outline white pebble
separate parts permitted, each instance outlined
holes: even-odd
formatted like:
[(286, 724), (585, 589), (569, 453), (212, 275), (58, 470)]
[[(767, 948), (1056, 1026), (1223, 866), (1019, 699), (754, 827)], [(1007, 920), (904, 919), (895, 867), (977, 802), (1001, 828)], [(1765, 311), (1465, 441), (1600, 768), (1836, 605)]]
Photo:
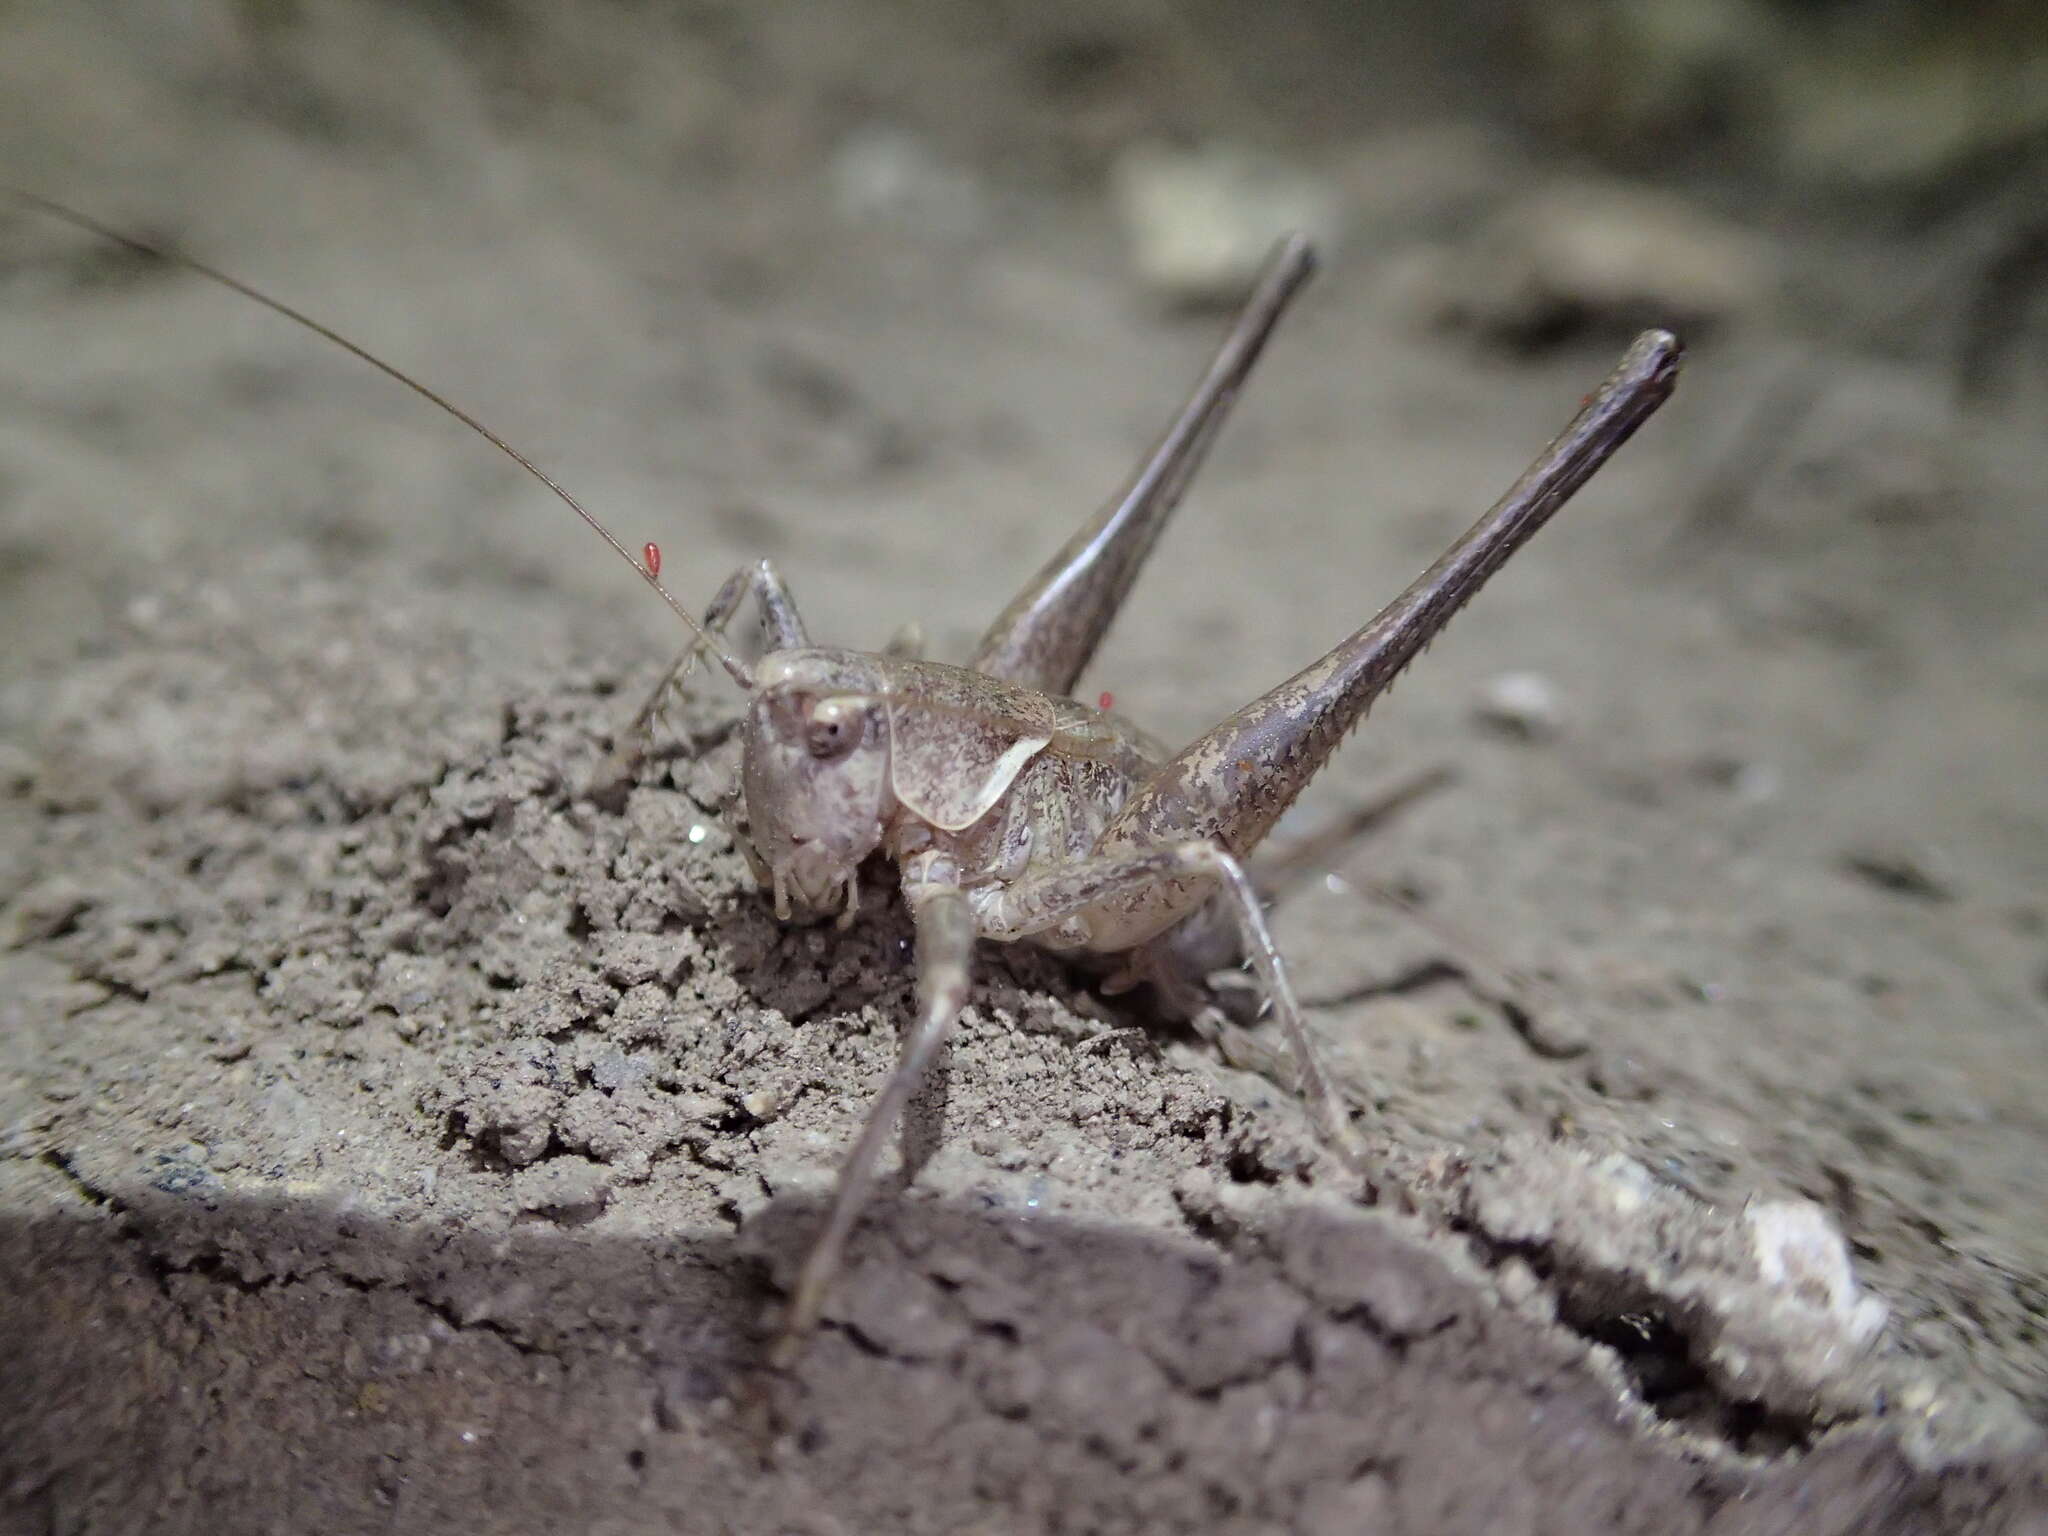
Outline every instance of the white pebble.
[(1555, 734), (1561, 722), (1561, 707), (1555, 686), (1541, 674), (1523, 671), (1500, 674), (1484, 685), (1477, 700), (1476, 712), (1483, 722), (1532, 740), (1546, 738)]
[(1334, 183), (1319, 175), (1229, 143), (1183, 148), (1141, 143), (1123, 151), (1110, 172), (1111, 193), (1137, 275), (1146, 286), (1172, 304), (1195, 306), (1231, 305), (1245, 296), (1276, 240), (1292, 232), (1306, 235), (1326, 257), (1342, 230), (1341, 199)]

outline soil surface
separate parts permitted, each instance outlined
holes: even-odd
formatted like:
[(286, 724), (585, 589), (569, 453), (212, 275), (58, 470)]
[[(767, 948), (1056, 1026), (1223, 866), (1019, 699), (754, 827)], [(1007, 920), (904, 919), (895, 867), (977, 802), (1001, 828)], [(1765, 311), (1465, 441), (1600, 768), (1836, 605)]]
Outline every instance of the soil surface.
[[(983, 947), (973, 1000), (766, 1439), (751, 1415), (760, 1345), (864, 1108), (892, 1065), (912, 985), (908, 924), (880, 870), (853, 928), (777, 924), (733, 841), (733, 693), (702, 679), (627, 781), (603, 789), (611, 752), (675, 643), (672, 620), (561, 506), (443, 414), (248, 302), (25, 211), (0, 216), (0, 1135), (0, 1527), (26, 1531), (2032, 1531), (2048, 1530), (2048, 1238), (2038, 1188), (2048, 1150), (2048, 549), (2038, 359), (2021, 346), (1967, 399), (1927, 296), (1958, 241), (1745, 212), (1741, 195), (1692, 188), (1697, 217), (1731, 222), (1771, 274), (1704, 317), (1678, 397), (1416, 666), (1279, 831), (1274, 926), (1373, 1153), (1368, 1177), (1321, 1151), (1263, 1026), (1240, 1067), (1033, 951)], [(1348, 234), (1291, 317), (1083, 688), (1173, 740), (1187, 740), (1359, 624), (1494, 498), (1618, 356), (1630, 305), (1573, 304), (1567, 326), (1442, 329), (1414, 277), (1467, 282), (1497, 211), (1567, 168), (1483, 118), (1486, 49), (1416, 29), (1329, 41), (1305, 4), (1239, 51), (1191, 9), (1118, 22), (1092, 7), (465, 7), (77, 7), (51, 1), (0, 21), (0, 161), (7, 177), (213, 259), (423, 377), (544, 464), (694, 597), (746, 558), (775, 557), (822, 641), (878, 647), (908, 619), (950, 660), (1143, 451), (1222, 326), (1149, 299), (1120, 244), (1105, 169), (1121, 143), (1175, 131), (1259, 140), (1336, 189)], [(1389, 86), (1366, 104), (1346, 85), (1369, 55)], [(1319, 835), (1391, 796), (1364, 833)]]

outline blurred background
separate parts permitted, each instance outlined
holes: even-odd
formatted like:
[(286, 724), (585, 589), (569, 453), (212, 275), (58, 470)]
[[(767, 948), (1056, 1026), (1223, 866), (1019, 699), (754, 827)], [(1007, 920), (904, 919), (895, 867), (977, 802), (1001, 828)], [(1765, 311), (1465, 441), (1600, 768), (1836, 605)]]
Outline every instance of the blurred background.
[[(1682, 331), (1692, 356), (1677, 397), (1433, 650), (1315, 790), (1311, 819), (1441, 764), (1456, 778), (1373, 845), (1371, 869), (1560, 986), (1601, 1032), (1605, 1078), (1382, 997), (1345, 1014), (1374, 1070), (1460, 1146), (1508, 1125), (1580, 1124), (1600, 1100), (1642, 1158), (1713, 1194), (1788, 1185), (1833, 1204), (1914, 1350), (1977, 1366), (2042, 1409), (2039, 1165), (2048, 1059), (2048, 516), (2048, 10), (2032, 0), (1521, 0), (1517, 3), (1133, 0), (401, 4), (16, 0), (0, 9), (0, 177), (201, 256), (305, 309), (456, 399), (572, 487), (688, 596), (762, 554), (782, 564), (819, 639), (873, 647), (909, 618), (952, 660), (1163, 426), (1276, 233), (1305, 227), (1327, 252), (1084, 688), (1181, 740), (1289, 674), (1370, 614), (1493, 500), (1649, 322)], [(242, 300), (27, 211), (0, 210), (0, 730), (31, 737), (43, 678), (122, 643), (138, 606), (213, 602), (260, 637), (296, 624), (303, 590), (427, 594), (515, 674), (564, 629), (654, 675), (673, 626), (584, 529), (499, 456), (389, 381)], [(1405, 941), (1332, 883), (1282, 917), (1308, 991), (1337, 995)], [(1470, 1122), (1429, 1085), (1439, 1059), (1499, 1068)]]
[[(6, 179), (197, 252), (301, 305), (452, 395), (609, 515), (630, 547), (658, 538), (686, 592), (763, 553), (785, 563), (820, 635), (871, 645), (909, 616), (956, 656), (1026, 571), (1120, 478), (1175, 402), (1277, 229), (1309, 228), (1329, 255), (1096, 675), (1165, 732), (1186, 734), (1270, 683), (1375, 608), (1501, 488), (1642, 323), (1681, 329), (1695, 358), (1679, 400), (1446, 645), (1448, 674), (1416, 688), (1460, 713), (1503, 667), (1539, 674), (1533, 705), (1592, 732), (1660, 736), (1693, 773), (1745, 814), (1768, 814), (1784, 784), (1826, 785), (1824, 842), (1924, 842), (2026, 889), (2048, 877), (2038, 767), (2048, 746), (2042, 418), (2048, 375), (2048, 22), (2029, 0), (1523, 0), (1517, 5), (1130, 0), (1021, 4), (379, 4), (281, 0), (15, 4), (0, 12), (0, 163)], [(0, 213), (0, 639), (17, 665), (95, 641), (126, 602), (180, 574), (317, 569), (467, 592), (485, 622), (553, 597), (649, 642), (667, 632), (594, 540), (496, 455), (415, 399), (251, 305), (32, 214)]]

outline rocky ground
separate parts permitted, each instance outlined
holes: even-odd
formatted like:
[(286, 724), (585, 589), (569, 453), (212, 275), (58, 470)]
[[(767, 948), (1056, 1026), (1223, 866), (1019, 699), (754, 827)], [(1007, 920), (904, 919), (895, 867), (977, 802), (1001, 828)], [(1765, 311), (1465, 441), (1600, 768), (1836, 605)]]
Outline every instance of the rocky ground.
[[(1294, 670), (1379, 605), (1507, 484), (1646, 318), (1682, 319), (1694, 349), (1677, 399), (1416, 667), (1287, 823), (1275, 927), (1373, 1148), (1369, 1178), (1321, 1154), (1282, 1074), (1243, 1071), (1033, 953), (988, 950), (960, 1037), (905, 1128), (901, 1160), (765, 1445), (743, 1412), (761, 1337), (849, 1137), (892, 1060), (911, 985), (906, 923), (879, 886), (852, 931), (775, 924), (725, 821), (733, 696), (707, 680), (621, 793), (590, 790), (674, 638), (661, 610), (562, 508), (441, 414), (253, 306), (24, 212), (0, 220), (0, 721), (0, 1273), (0, 1508), (16, 1530), (2022, 1531), (2048, 1522), (2048, 1236), (2038, 1218), (2048, 1076), (2048, 729), (2038, 341), (1956, 347), (1986, 237), (1766, 214), (1725, 189), (1645, 190), (1486, 126), (1470, 86), (1485, 49), (1277, 28), (1242, 51), (1172, 8), (1122, 36), (1082, 11), (766, 6), (658, 18), (604, 9), (98, 11), (11, 11), (0, 59), (4, 175), (220, 261), (420, 374), (539, 459), (696, 594), (746, 557), (775, 556), (820, 638), (873, 646), (911, 618), (952, 658), (1156, 433), (1221, 327), (1145, 260), (1125, 144), (1189, 129), (1261, 148), (1250, 182), (1341, 234), (1084, 687), (1183, 739)], [(1387, 85), (1366, 104), (1343, 85), (1369, 42)], [(1315, 835), (1389, 795), (1403, 802), (1356, 838)]]

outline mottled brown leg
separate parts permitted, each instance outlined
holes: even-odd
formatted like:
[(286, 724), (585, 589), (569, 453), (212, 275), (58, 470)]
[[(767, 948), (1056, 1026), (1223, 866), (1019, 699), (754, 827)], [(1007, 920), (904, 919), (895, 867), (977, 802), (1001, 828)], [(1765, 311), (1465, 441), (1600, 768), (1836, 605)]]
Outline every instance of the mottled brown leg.
[(917, 620), (910, 620), (899, 626), (892, 634), (884, 646), (882, 654), (890, 658), (915, 660), (924, 658), (925, 652), (925, 634), (922, 626)]
[(826, 1218), (806, 1254), (788, 1307), (768, 1353), (768, 1364), (777, 1371), (791, 1368), (819, 1319), (824, 1298), (841, 1264), (847, 1239), (872, 1192), (878, 1159), (902, 1113), (952, 1029), (967, 998), (975, 925), (964, 894), (955, 888), (925, 886), (913, 898), (917, 932), (918, 1012), (896, 1069), (874, 1103), (859, 1136), (843, 1164)]
[(1376, 617), (1329, 653), (1207, 733), (1158, 770), (1121, 808), (1098, 842), (1103, 851), (1150, 848), (1191, 839), (1211, 839), (1242, 858), (1256, 847), (1382, 693), (1489, 578), (1542, 526), (1670, 395), (1682, 350), (1668, 332), (1646, 331), (1572, 421), (1490, 511)]
[(1278, 947), (1273, 940), (1251, 882), (1234, 856), (1211, 842), (1189, 842), (1161, 848), (1106, 855), (990, 892), (976, 912), (983, 936), (1006, 942), (1045, 932), (1071, 919), (1087, 920), (1093, 908), (1100, 920), (1127, 919), (1135, 912), (1144, 925), (1187, 915), (1220, 891), (1240, 926), (1247, 954), (1261, 980), (1295, 1060), (1300, 1091), (1321, 1134), (1350, 1166), (1361, 1167), (1363, 1157), (1350, 1127), (1348, 1112), (1313, 1044)]
[(1253, 293), (1196, 388), (1128, 484), (1084, 525), (1004, 610), (981, 641), (969, 665), (986, 674), (1059, 695), (1069, 695), (1114, 618), (1163, 527), (1176, 508), (1285, 307), (1314, 270), (1314, 255), (1306, 241), (1295, 235), (1277, 244)]

